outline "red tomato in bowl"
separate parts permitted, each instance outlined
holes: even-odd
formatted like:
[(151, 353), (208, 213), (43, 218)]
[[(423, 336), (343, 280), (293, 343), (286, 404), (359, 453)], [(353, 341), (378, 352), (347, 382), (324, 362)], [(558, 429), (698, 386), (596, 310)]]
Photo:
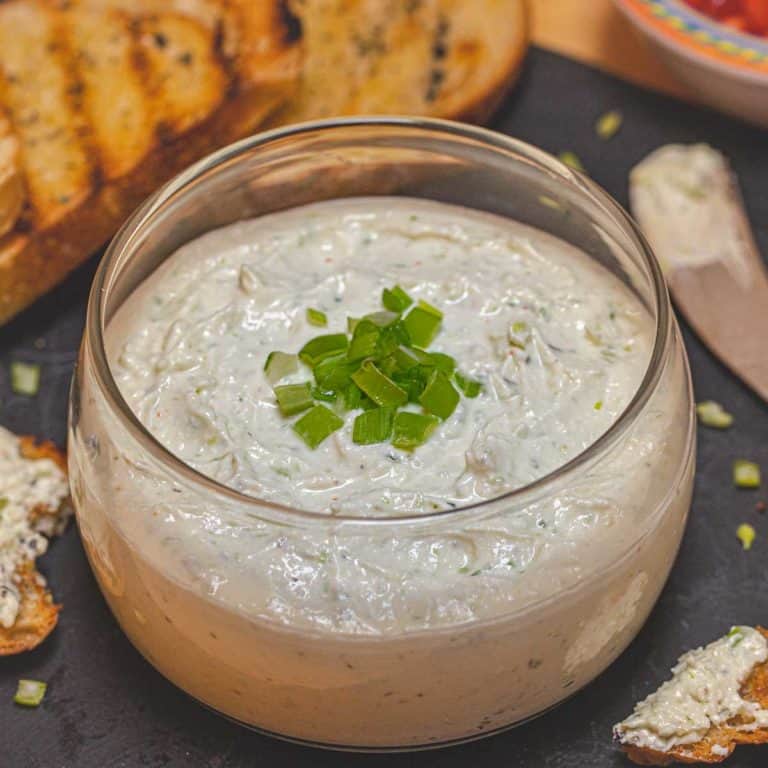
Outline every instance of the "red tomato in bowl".
[(768, 0), (686, 0), (687, 4), (696, 10), (738, 31), (761, 35), (768, 35)]

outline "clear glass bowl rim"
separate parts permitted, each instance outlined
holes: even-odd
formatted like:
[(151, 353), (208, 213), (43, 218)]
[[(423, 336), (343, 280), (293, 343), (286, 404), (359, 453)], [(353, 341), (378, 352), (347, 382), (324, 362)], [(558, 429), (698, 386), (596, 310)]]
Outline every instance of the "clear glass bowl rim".
[[(672, 319), (669, 297), (661, 268), (646, 240), (628, 213), (600, 186), (547, 153), (527, 143), (485, 128), (444, 120), (403, 116), (376, 116), (326, 119), (295, 124), (256, 134), (214, 152), (190, 166), (160, 188), (140, 205), (123, 224), (108, 246), (96, 272), (88, 300), (84, 343), (90, 354), (95, 381), (110, 410), (135, 441), (167, 470), (187, 484), (252, 509), (260, 518), (268, 511), (290, 522), (350, 523), (375, 527), (463, 518), (481, 513), (501, 501), (522, 505), (539, 497), (574, 474), (581, 468), (603, 457), (640, 416), (658, 384), (666, 362)], [(653, 349), (643, 378), (631, 401), (610, 428), (582, 452), (550, 473), (529, 484), (473, 504), (421, 514), (374, 518), (351, 515), (333, 515), (305, 510), (243, 494), (208, 477), (185, 463), (162, 445), (142, 424), (122, 396), (111, 372), (104, 342), (104, 315), (110, 292), (109, 283), (120, 256), (153, 225), (158, 210), (202, 176), (224, 163), (276, 141), (311, 133), (370, 127), (429, 131), (479, 142), (490, 149), (513, 152), (574, 188), (613, 219), (636, 246), (650, 277), (656, 321)]]

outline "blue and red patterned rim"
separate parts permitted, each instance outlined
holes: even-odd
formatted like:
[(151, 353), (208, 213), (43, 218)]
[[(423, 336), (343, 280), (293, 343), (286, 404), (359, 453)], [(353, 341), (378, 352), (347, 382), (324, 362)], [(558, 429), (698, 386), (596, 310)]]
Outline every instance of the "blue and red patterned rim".
[(680, 0), (620, 0), (620, 4), (632, 18), (650, 33), (678, 47), (682, 47), (713, 63), (737, 69), (745, 73), (758, 73), (768, 76), (768, 39), (738, 32), (699, 13)]

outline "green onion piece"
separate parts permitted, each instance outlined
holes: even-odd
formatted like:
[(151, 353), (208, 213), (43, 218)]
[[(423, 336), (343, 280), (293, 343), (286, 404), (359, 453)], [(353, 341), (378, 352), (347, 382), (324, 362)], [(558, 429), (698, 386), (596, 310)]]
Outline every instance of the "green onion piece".
[(354, 443), (364, 445), (380, 443), (388, 440), (392, 433), (394, 416), (394, 408), (378, 408), (360, 413), (354, 420), (352, 439)]
[(343, 397), (346, 410), (354, 410), (360, 408), (361, 406), (364, 395), (358, 386), (352, 382), (351, 382), (344, 391)]
[(317, 387), (313, 387), (311, 391), (312, 399), (330, 403), (336, 402), (338, 395), (336, 391), (332, 389), (328, 390)]
[(761, 483), (760, 465), (750, 461), (740, 459), (733, 462), (733, 481), (736, 486), (742, 488), (758, 488)]
[(438, 352), (428, 353), (431, 364), (437, 369), (450, 376), (454, 371), (456, 367), (456, 362), (454, 358), (446, 354)]
[(41, 681), (25, 679), (19, 679), (17, 689), (14, 699), (16, 704), (28, 707), (36, 707), (40, 705), (45, 695), (47, 687), (47, 683)]
[(561, 162), (570, 167), (570, 168), (579, 172), (585, 172), (585, 169), (579, 157), (573, 151), (563, 151), (558, 156)]
[(274, 391), (281, 413), (286, 416), (290, 416), (305, 410), (313, 405), (313, 401), (310, 384), (307, 382), (299, 384), (276, 386)]
[(320, 405), (316, 405), (293, 424), (293, 429), (304, 441), (310, 448), (314, 449), (333, 433), (343, 426), (344, 421), (327, 407)]
[(428, 379), (427, 384), (419, 400), (426, 411), (435, 415), (444, 420), (448, 418), (454, 411), (460, 399), (459, 394), (442, 371), (434, 370)]
[(10, 366), (10, 375), (12, 391), (16, 394), (32, 397), (38, 394), (40, 384), (41, 367), (37, 364), (31, 364), (20, 362), (12, 362)]
[(412, 450), (426, 442), (439, 424), (439, 420), (433, 416), (405, 411), (400, 411), (395, 417), (393, 427), (393, 437), (392, 442), (393, 446), (399, 449), (408, 451)]
[(381, 311), (365, 315), (362, 320), (367, 321), (379, 328), (385, 328), (390, 326), (397, 322), (401, 317), (398, 313), (387, 311)]
[(348, 340), (346, 334), (330, 334), (316, 337), (305, 344), (299, 352), (299, 357), (313, 369), (320, 362), (328, 357), (333, 356), (345, 351), (348, 346)]
[(750, 550), (756, 537), (756, 532), (753, 526), (746, 523), (744, 523), (738, 526), (736, 533), (737, 536), (741, 542), (744, 550)]
[(404, 405), (408, 400), (408, 393), (383, 373), (371, 361), (367, 361), (352, 375), (352, 379), (363, 392), (376, 404), (383, 407)]
[(481, 382), (466, 377), (457, 371), (454, 376), (454, 380), (461, 391), (468, 398), (476, 398), (482, 390), (482, 386)]
[(404, 318), (403, 323), (413, 344), (424, 349), (430, 345), (439, 331), (442, 319), (442, 313), (425, 303), (420, 301), (418, 306), (414, 307)]
[(623, 117), (621, 112), (617, 110), (612, 110), (600, 116), (595, 125), (595, 129), (598, 136), (604, 140), (609, 140), (618, 133), (621, 128), (623, 121)]
[(356, 361), (375, 355), (381, 332), (377, 330), (372, 332), (355, 335), (347, 351), (347, 359), (351, 361)]
[(733, 423), (733, 416), (729, 413), (718, 403), (714, 401), (704, 401), (696, 405), (696, 411), (700, 422), (705, 426), (720, 429), (728, 429)]
[(354, 318), (348, 315), (347, 320), (347, 327), (348, 333), (353, 334), (355, 330), (357, 325), (361, 320), (358, 318)]
[(345, 388), (350, 380), (351, 373), (355, 370), (356, 366), (348, 361), (345, 353), (341, 353), (324, 359), (314, 367), (313, 374), (317, 383), (320, 388), (327, 390), (333, 389), (338, 390)]
[(311, 308), (307, 308), (307, 319), (310, 324), (314, 326), (320, 326), (322, 327), (327, 326), (327, 315), (323, 312), (319, 310)]
[(384, 289), (382, 293), (382, 303), (386, 309), (397, 313), (401, 313), (406, 309), (413, 304), (413, 300), (398, 284), (391, 289)]
[(377, 356), (384, 357), (391, 355), (400, 345), (409, 345), (411, 341), (403, 323), (399, 321), (381, 330), (377, 351)]
[(273, 385), (285, 377), (298, 371), (298, 356), (278, 351), (274, 351), (269, 353), (264, 366), (264, 370), (268, 381)]
[(393, 351), (392, 355), (400, 371), (405, 372), (415, 367), (420, 364), (420, 358), (417, 353), (420, 350), (414, 350), (405, 346), (400, 345)]

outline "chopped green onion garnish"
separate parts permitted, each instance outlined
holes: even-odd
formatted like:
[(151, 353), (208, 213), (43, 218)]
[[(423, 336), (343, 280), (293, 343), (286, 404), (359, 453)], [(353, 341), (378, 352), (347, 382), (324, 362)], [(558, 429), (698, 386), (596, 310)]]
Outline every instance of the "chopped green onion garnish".
[(320, 362), (326, 358), (340, 353), (346, 351), (349, 343), (346, 334), (332, 334), (319, 336), (306, 343), (299, 353), (299, 357), (313, 369)]
[(353, 334), (355, 330), (357, 325), (360, 321), (360, 318), (354, 318), (348, 315), (347, 320), (347, 327), (348, 333)]
[(298, 371), (298, 356), (278, 351), (273, 351), (268, 356), (264, 368), (267, 380), (273, 385), (277, 383), (282, 379)]
[(31, 364), (20, 362), (12, 362), (10, 368), (11, 388), (14, 393), (31, 397), (37, 395), (39, 390), (41, 369), (39, 364)]
[(364, 445), (384, 442), (388, 440), (392, 434), (394, 415), (394, 408), (375, 408), (375, 409), (363, 412), (356, 417), (353, 426), (353, 442)]
[(313, 387), (311, 391), (312, 397), (316, 400), (332, 403), (337, 401), (338, 394), (334, 389), (327, 390), (317, 387)]
[(17, 689), (14, 699), (15, 703), (23, 706), (32, 707), (36, 707), (40, 705), (46, 693), (47, 685), (45, 682), (26, 679), (19, 679)]
[(705, 401), (696, 405), (696, 411), (700, 422), (705, 426), (720, 429), (728, 429), (733, 423), (733, 416), (729, 413), (718, 403), (714, 401)]
[(413, 368), (420, 364), (420, 359), (417, 354), (418, 350), (411, 349), (407, 347), (400, 345), (392, 353), (394, 359), (399, 369), (404, 372)]
[(466, 397), (471, 398), (476, 398), (480, 393), (482, 389), (482, 384), (478, 381), (469, 378), (464, 376), (457, 371), (454, 376), (454, 379), (457, 385)]
[(403, 323), (413, 344), (424, 349), (433, 341), (439, 330), (442, 320), (442, 314), (433, 307), (425, 302), (420, 301), (404, 318)]
[(439, 424), (439, 420), (434, 416), (404, 411), (400, 411), (395, 417), (393, 427), (393, 446), (402, 450), (410, 451), (426, 442)]
[(283, 385), (275, 387), (274, 391), (281, 413), (286, 416), (294, 415), (311, 407), (313, 403), (311, 388), (309, 382), (291, 385)]
[(363, 321), (367, 321), (379, 328), (385, 328), (399, 321), (400, 317), (398, 313), (387, 311), (381, 311), (365, 315), (362, 319)]
[(326, 407), (321, 405), (315, 405), (293, 425), (293, 429), (304, 441), (310, 448), (314, 449), (333, 433), (342, 427), (344, 423), (342, 419)]
[(742, 544), (744, 550), (750, 550), (756, 537), (756, 532), (753, 526), (743, 522), (737, 529), (736, 534)]
[(380, 331), (376, 330), (371, 332), (363, 333), (354, 336), (347, 351), (347, 358), (351, 361), (355, 361), (370, 357), (374, 355), (381, 335)]
[(351, 382), (344, 391), (344, 405), (347, 410), (354, 410), (361, 407), (364, 395), (361, 389), (355, 384)]
[(742, 488), (758, 488), (761, 483), (760, 466), (754, 462), (740, 459), (733, 462), (733, 481), (736, 486)]
[(402, 313), (406, 309), (413, 304), (413, 300), (398, 284), (391, 289), (384, 289), (382, 295), (382, 302), (386, 309), (398, 313)]
[(579, 157), (573, 151), (564, 151), (559, 154), (559, 158), (564, 164), (577, 171), (584, 173), (585, 169)]
[(434, 370), (428, 380), (425, 388), (419, 399), (421, 404), (427, 412), (435, 415), (444, 420), (452, 414), (459, 402), (460, 396), (445, 374), (439, 370)]
[(595, 402), (593, 406), (594, 410), (598, 411), (602, 410), (603, 406), (603, 400), (599, 400)]
[(307, 319), (310, 324), (314, 326), (320, 326), (322, 327), (327, 326), (327, 315), (323, 312), (319, 310), (311, 308), (307, 308)]
[(429, 356), (430, 364), (439, 370), (449, 375), (453, 373), (456, 367), (456, 362), (454, 358), (446, 354), (438, 352), (427, 353)]
[(327, 357), (320, 362), (314, 367), (313, 374), (319, 387), (326, 390), (334, 389), (336, 390), (345, 388), (350, 380), (351, 373), (355, 370), (356, 366), (352, 364), (348, 361), (345, 352)]
[(595, 130), (599, 137), (604, 140), (608, 140), (615, 136), (621, 128), (623, 121), (623, 115), (617, 110), (612, 110), (600, 116), (595, 125)]
[(353, 380), (362, 391), (375, 403), (380, 406), (402, 406), (408, 401), (408, 393), (383, 373), (370, 361), (366, 361), (352, 376)]

